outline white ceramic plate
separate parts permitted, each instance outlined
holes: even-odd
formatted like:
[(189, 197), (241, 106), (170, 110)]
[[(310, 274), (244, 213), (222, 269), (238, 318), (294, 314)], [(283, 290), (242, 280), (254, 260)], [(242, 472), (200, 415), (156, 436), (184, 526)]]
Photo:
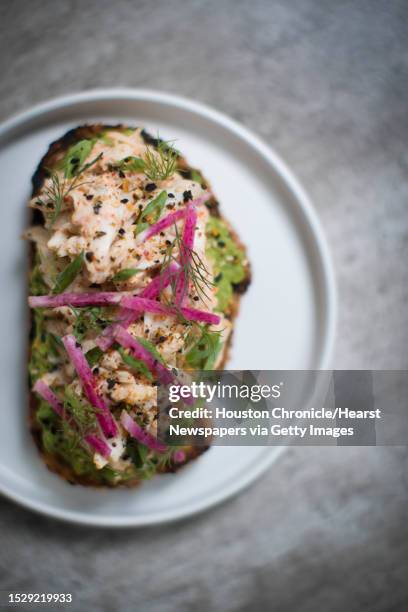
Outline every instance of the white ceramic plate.
[(328, 250), (320, 226), (305, 194), (289, 170), (272, 150), (246, 129), (218, 112), (200, 104), (167, 94), (143, 90), (102, 90), (63, 97), (35, 107), (0, 126), (0, 183), (2, 214), (0, 228), (1, 285), (0, 314), (0, 373), (2, 404), (0, 415), (0, 490), (9, 497), (33, 509), (55, 517), (81, 523), (106, 526), (139, 526), (177, 519), (205, 509), (238, 492), (263, 472), (276, 458), (280, 449), (275, 447), (215, 447), (178, 474), (161, 476), (133, 490), (102, 491), (70, 486), (47, 470), (42, 463), (26, 428), (26, 367), (24, 354), (26, 341), (25, 273), (26, 263), (24, 245), (19, 239), (26, 222), (26, 202), (30, 192), (30, 178), (50, 142), (78, 124), (95, 121), (122, 122), (142, 126), (166, 139), (177, 139), (177, 146), (194, 166), (200, 168), (211, 183), (226, 215), (247, 245), (253, 268), (253, 283), (243, 301), (236, 327), (230, 367), (236, 369), (314, 369), (327, 367), (333, 343), (335, 322), (335, 288)]

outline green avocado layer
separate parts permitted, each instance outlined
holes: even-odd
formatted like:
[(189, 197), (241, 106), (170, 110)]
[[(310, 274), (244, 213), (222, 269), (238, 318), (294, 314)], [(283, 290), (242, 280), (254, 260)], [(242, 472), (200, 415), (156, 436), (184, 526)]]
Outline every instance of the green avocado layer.
[(223, 220), (215, 217), (210, 217), (206, 229), (207, 243), (206, 254), (213, 263), (214, 273), (214, 281), (217, 287), (217, 311), (227, 314), (232, 304), (233, 298), (234, 285), (239, 283), (245, 279), (246, 271), (244, 264), (246, 257), (244, 250), (238, 246), (226, 224)]

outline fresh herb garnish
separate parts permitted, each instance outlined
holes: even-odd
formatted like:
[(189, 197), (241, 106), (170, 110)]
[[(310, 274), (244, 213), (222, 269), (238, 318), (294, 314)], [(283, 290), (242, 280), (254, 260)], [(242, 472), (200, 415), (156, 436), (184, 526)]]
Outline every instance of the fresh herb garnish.
[(192, 344), (191, 348), (186, 354), (185, 359), (189, 366), (195, 369), (205, 370), (209, 370), (213, 369), (222, 345), (221, 336), (221, 332), (209, 330), (205, 325), (196, 325), (199, 329), (199, 334), (198, 339), (194, 329), (192, 336), (187, 338), (186, 345)]
[(148, 448), (142, 445), (132, 438), (129, 438), (126, 445), (126, 451), (135, 467), (141, 469), (146, 463), (146, 459), (149, 452)]
[(95, 139), (84, 139), (71, 146), (67, 152), (62, 162), (62, 169), (63, 169), (65, 178), (69, 179), (75, 177), (81, 172), (84, 172), (82, 168), (86, 159), (89, 155), (96, 141)]
[(73, 333), (78, 341), (81, 342), (87, 331), (91, 330), (100, 333), (109, 325), (114, 321), (106, 315), (106, 309), (97, 306), (78, 309), (71, 306), (71, 309), (75, 316), (75, 320), (73, 324)]
[(135, 236), (143, 231), (150, 225), (156, 222), (160, 217), (162, 213), (164, 207), (167, 200), (167, 191), (162, 191), (157, 197), (152, 200), (140, 214), (138, 218), (135, 231)]
[(121, 282), (126, 281), (138, 273), (143, 272), (143, 270), (141, 269), (124, 269), (120, 271), (114, 276), (113, 275), (112, 281), (117, 282)]
[[(211, 297), (207, 294), (214, 287), (214, 283), (210, 279), (210, 274), (204, 262), (197, 252), (193, 249), (188, 248), (183, 241), (175, 224), (175, 238), (167, 249), (163, 259), (162, 268), (164, 270), (170, 266), (171, 262), (175, 262), (181, 265), (181, 269), (180, 274), (182, 275), (185, 291), (187, 291), (190, 281), (199, 297), (204, 301), (208, 301)], [(170, 285), (174, 296), (176, 291), (177, 283), (179, 276), (174, 275)], [(179, 262), (179, 254), (184, 253), (184, 255)]]
[(147, 146), (143, 157), (129, 156), (119, 161), (114, 167), (120, 171), (139, 172), (143, 171), (148, 178), (153, 181), (165, 180), (171, 177), (175, 172), (179, 155), (178, 151), (173, 148), (172, 141), (165, 141), (158, 139), (157, 149)]
[(85, 355), (86, 358), (90, 367), (92, 367), (96, 365), (103, 354), (103, 352), (99, 347), (95, 346), (95, 347), (89, 350)]
[(61, 212), (65, 201), (68, 196), (74, 189), (86, 184), (86, 182), (79, 182), (82, 174), (101, 159), (102, 153), (86, 164), (76, 168), (75, 173), (71, 179), (65, 178), (61, 179), (57, 171), (51, 170), (47, 170), (50, 174), (51, 184), (43, 189), (45, 198), (36, 198), (36, 204), (42, 207), (46, 210), (50, 207), (54, 210), (50, 218), (51, 226), (53, 225)]
[(95, 415), (96, 409), (89, 404), (84, 400), (76, 396), (71, 388), (67, 386), (64, 391), (64, 409), (75, 425), (75, 429), (72, 428), (72, 424), (63, 420), (62, 422), (63, 426), (68, 427), (74, 445), (82, 441), (84, 437), (91, 432), (96, 430), (97, 426), (96, 413)]
[(145, 168), (145, 163), (143, 159), (139, 157), (129, 156), (119, 161), (116, 165), (115, 163), (115, 168), (123, 172), (142, 172)]
[(132, 369), (137, 371), (144, 375), (151, 381), (153, 380), (153, 376), (143, 361), (136, 359), (129, 354), (126, 353), (122, 347), (119, 347), (118, 350), (125, 364)]
[(154, 345), (149, 341), (143, 338), (139, 337), (136, 337), (137, 341), (148, 350), (157, 361), (166, 366), (167, 365), (164, 360), (163, 358)]
[(166, 141), (158, 139), (157, 149), (153, 149), (148, 146), (145, 153), (144, 158), (145, 167), (144, 171), (147, 177), (151, 180), (164, 180), (173, 175), (176, 169), (177, 161), (179, 154), (172, 145), (172, 141)]
[(84, 252), (81, 252), (57, 277), (55, 284), (52, 291), (53, 294), (60, 294), (73, 282), (80, 271), (84, 260)]

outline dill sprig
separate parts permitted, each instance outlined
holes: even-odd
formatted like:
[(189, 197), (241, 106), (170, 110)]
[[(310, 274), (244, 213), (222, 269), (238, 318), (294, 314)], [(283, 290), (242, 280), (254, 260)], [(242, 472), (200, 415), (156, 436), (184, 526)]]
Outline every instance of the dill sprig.
[(69, 419), (62, 419), (62, 431), (71, 442), (73, 448), (81, 444), (86, 435), (97, 430), (97, 422), (96, 415), (97, 409), (92, 407), (91, 405), (77, 397), (68, 385), (64, 392), (64, 399), (63, 404), (65, 413)]
[(164, 180), (173, 175), (176, 169), (179, 153), (172, 145), (174, 141), (164, 141), (157, 138), (157, 148), (152, 148), (147, 146), (143, 158), (145, 175), (151, 180)]
[(181, 267), (180, 275), (176, 275), (172, 278), (170, 286), (174, 297), (180, 276), (183, 280), (183, 292), (187, 293), (190, 282), (191, 282), (198, 296), (205, 302), (210, 300), (208, 293), (215, 285), (210, 279), (209, 271), (201, 257), (195, 250), (188, 247), (185, 243), (180, 235), (176, 225), (175, 226), (175, 238), (166, 250), (162, 265), (163, 270), (168, 268), (173, 261), (178, 263)]
[[(162, 299), (177, 309), (177, 315), (181, 322), (187, 326), (188, 330), (185, 336), (184, 351), (186, 363), (193, 369), (212, 370), (222, 345), (222, 330), (212, 330), (206, 325), (193, 321), (186, 320), (182, 313), (181, 308), (175, 299), (180, 276), (176, 274), (171, 280), (170, 287), (172, 295), (169, 300), (162, 291)], [(203, 260), (196, 251), (186, 246), (175, 224), (175, 238), (166, 251), (163, 261), (162, 270), (168, 268), (173, 260), (181, 265), (180, 275), (183, 280), (184, 292), (186, 293), (191, 282), (197, 294), (205, 302), (210, 299), (208, 293), (216, 285), (209, 279), (209, 272)]]
[(80, 182), (81, 175), (87, 170), (101, 159), (103, 153), (101, 153), (91, 161), (79, 167), (72, 179), (62, 178), (56, 170), (46, 169), (50, 174), (51, 184), (44, 189), (44, 198), (37, 198), (36, 204), (45, 208), (46, 209), (51, 207), (53, 212), (50, 218), (51, 227), (55, 222), (63, 208), (64, 202), (68, 195), (75, 189), (88, 183), (84, 181)]
[(100, 333), (110, 324), (115, 320), (106, 315), (106, 311), (101, 307), (97, 306), (78, 309), (71, 306), (71, 310), (75, 316), (75, 320), (73, 323), (73, 332), (77, 340), (81, 342), (88, 331), (92, 331)]

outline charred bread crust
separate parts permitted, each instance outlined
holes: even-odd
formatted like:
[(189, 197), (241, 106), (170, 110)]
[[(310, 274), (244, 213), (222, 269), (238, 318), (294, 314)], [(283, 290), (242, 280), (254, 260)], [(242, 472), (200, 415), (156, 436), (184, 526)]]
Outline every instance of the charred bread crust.
[[(46, 153), (41, 160), (32, 178), (32, 198), (38, 194), (51, 169), (62, 159), (69, 148), (80, 140), (93, 138), (110, 129), (123, 129), (128, 127), (122, 124), (111, 125), (103, 124), (81, 125), (70, 130), (57, 140), (51, 143)], [(40, 454), (49, 470), (57, 474), (73, 485), (78, 484), (86, 486), (109, 488), (117, 488), (117, 484), (101, 484), (89, 477), (75, 474), (70, 466), (57, 456), (46, 451), (42, 443), (41, 428), (36, 419), (36, 414), (39, 404), (36, 396), (29, 388), (29, 427)], [(175, 473), (181, 468), (200, 456), (209, 449), (208, 445), (183, 447), (185, 459), (182, 463), (168, 465), (161, 473)], [(234, 287), (234, 294), (229, 317), (232, 323), (238, 316), (240, 296), (245, 292), (251, 281), (251, 271), (248, 263), (246, 270), (246, 275), (244, 280)], [(213, 195), (206, 205), (211, 215), (222, 219), (228, 227), (235, 242), (242, 248), (245, 248), (236, 233), (222, 216), (219, 210), (219, 203)], [(177, 171), (186, 178), (190, 178), (193, 171), (198, 172), (189, 165), (184, 157), (178, 156)], [(228, 359), (233, 333), (231, 333), (224, 347), (219, 369), (223, 369)], [(141, 134), (146, 144), (157, 147), (159, 140), (149, 135), (146, 131), (142, 130)], [(42, 215), (37, 211), (31, 211), (31, 224), (42, 224)], [(119, 484), (120, 487), (135, 487), (142, 481), (134, 479)], [(33, 318), (31, 312), (29, 318), (30, 339), (29, 350), (31, 352), (31, 341), (33, 330)], [(29, 258), (29, 270), (32, 267), (35, 247), (31, 244)], [(203, 186), (212, 193), (207, 180), (203, 177)]]

